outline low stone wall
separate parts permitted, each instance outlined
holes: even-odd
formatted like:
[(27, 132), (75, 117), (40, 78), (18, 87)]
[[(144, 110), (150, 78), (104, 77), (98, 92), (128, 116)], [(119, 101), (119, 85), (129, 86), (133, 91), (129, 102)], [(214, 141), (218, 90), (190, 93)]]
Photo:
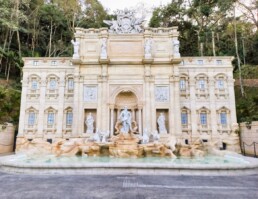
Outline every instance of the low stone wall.
[(0, 125), (0, 154), (8, 153), (13, 152), (14, 142), (15, 130), (14, 126), (10, 123), (7, 123), (3, 125)]
[(249, 155), (255, 155), (255, 150), (256, 152), (256, 156), (258, 156), (258, 121), (255, 121), (250, 124), (246, 123), (242, 123), (240, 124), (241, 140), (242, 148), (243, 152), (244, 152)]

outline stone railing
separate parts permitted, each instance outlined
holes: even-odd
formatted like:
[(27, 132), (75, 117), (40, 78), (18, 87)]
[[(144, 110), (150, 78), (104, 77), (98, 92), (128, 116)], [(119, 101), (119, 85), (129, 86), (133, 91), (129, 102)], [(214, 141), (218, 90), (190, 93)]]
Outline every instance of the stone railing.
[(9, 153), (13, 152), (14, 142), (15, 130), (14, 126), (10, 123), (5, 123), (4, 125), (0, 125), (0, 154)]
[(245, 154), (252, 155), (258, 155), (258, 121), (254, 121), (251, 123), (241, 123), (240, 125), (241, 139), (242, 149)]

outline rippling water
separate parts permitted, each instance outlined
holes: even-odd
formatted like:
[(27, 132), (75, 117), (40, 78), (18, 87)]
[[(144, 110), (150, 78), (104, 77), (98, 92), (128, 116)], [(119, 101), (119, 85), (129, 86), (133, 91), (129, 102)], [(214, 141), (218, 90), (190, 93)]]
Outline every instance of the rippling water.
[(28, 164), (38, 164), (36, 163), (45, 164), (50, 164), (48, 165), (59, 163), (65, 164), (98, 163), (146, 163), (169, 164), (175, 164), (173, 165), (189, 164), (214, 165), (221, 164), (246, 164), (250, 163), (239, 156), (233, 156), (229, 155), (225, 156), (209, 156), (197, 158), (178, 158), (174, 159), (161, 157), (155, 157), (133, 158), (122, 158), (100, 157), (85, 157), (81, 156), (65, 157), (56, 157), (52, 155), (48, 156), (32, 157), (21, 156), (13, 157), (11, 161), (13, 161)]

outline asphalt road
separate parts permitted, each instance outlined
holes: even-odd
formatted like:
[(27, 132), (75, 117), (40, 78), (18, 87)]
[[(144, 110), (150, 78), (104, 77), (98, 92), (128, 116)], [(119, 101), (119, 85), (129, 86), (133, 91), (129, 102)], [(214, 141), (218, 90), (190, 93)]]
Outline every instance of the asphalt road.
[(221, 177), (193, 176), (88, 176), (84, 175), (80, 176), (72, 175), (34, 175), (12, 174), (0, 173), (0, 199), (46, 199), (110, 199), (176, 199), (232, 199), (258, 199), (258, 174), (254, 176), (225, 176)]

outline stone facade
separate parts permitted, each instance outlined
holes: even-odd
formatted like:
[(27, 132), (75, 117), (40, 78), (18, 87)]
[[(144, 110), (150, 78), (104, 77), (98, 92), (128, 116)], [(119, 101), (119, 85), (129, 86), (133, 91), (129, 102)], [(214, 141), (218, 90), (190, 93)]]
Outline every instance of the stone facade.
[(157, 122), (160, 113), (164, 113), (167, 133), (175, 136), (183, 142), (190, 143), (199, 138), (205, 141), (218, 141), (220, 145), (232, 135), (236, 121), (235, 101), (232, 57), (181, 57), (179, 51), (178, 32), (176, 27), (168, 28), (144, 29), (142, 33), (122, 34), (110, 33), (107, 28), (95, 29), (87, 29), (77, 28), (74, 42), (75, 53), (72, 58), (24, 58), (24, 62), (22, 86), (22, 94), (18, 137), (30, 139), (38, 138), (46, 140), (87, 137), (87, 126), (84, 121), (90, 112), (94, 119), (94, 131), (108, 131), (112, 136), (115, 132), (115, 127), (119, 114), (125, 105), (132, 114), (132, 120), (136, 122), (138, 132), (142, 134), (144, 129), (151, 133), (159, 129)]

